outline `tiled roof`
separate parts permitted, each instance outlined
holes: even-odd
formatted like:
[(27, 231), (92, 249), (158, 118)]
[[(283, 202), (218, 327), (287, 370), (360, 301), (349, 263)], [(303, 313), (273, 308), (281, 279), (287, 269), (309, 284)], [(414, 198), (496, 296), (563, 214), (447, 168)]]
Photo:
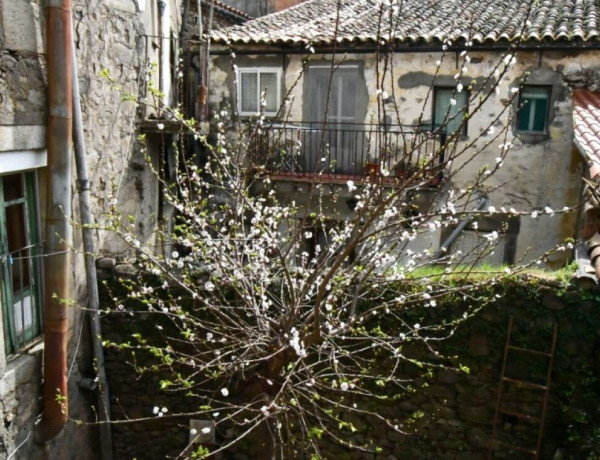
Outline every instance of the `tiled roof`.
[(234, 16), (236, 19), (243, 20), (249, 20), (254, 18), (250, 15), (221, 1), (217, 0), (200, 0), (202, 5), (208, 8), (211, 6), (211, 3), (214, 4), (214, 8), (216, 12), (221, 14)]
[(445, 39), (470, 41), (479, 44), (518, 39), (535, 42), (550, 41), (598, 40), (600, 33), (600, 0), (357, 0), (308, 0), (303, 3), (283, 11), (256, 19), (245, 24), (214, 32), (213, 39), (220, 43), (288, 45), (328, 45), (334, 42), (350, 44), (355, 43), (376, 43), (378, 38), (401, 43), (420, 43), (439, 42)]
[[(587, 258), (582, 250), (577, 262), (584, 267), (592, 266), (598, 280), (600, 278), (600, 226), (597, 188), (593, 184), (598, 182), (600, 171), (600, 94), (586, 89), (575, 89), (573, 95), (574, 142), (580, 152), (587, 161), (589, 169), (589, 177), (593, 182), (587, 181), (586, 203), (583, 214), (582, 236), (586, 239), (585, 244), (587, 248)], [(585, 277), (586, 273), (578, 272), (578, 277)]]
[(574, 137), (576, 145), (589, 164), (594, 178), (600, 171), (600, 94), (586, 89), (575, 89), (573, 97)]

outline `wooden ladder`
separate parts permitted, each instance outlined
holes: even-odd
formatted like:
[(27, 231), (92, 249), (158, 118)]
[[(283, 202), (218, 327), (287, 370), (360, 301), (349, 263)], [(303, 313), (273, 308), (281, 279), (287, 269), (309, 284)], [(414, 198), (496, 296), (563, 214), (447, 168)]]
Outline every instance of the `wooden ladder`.
[[(554, 361), (558, 327), (557, 321), (553, 319), (553, 331), (550, 351), (535, 350), (513, 345), (513, 336), (514, 316), (510, 317), (506, 341), (493, 425), (492, 439), (488, 459), (494, 459), (494, 452), (507, 451), (515, 451), (531, 455), (535, 460), (539, 458), (549, 395), (552, 369)], [(530, 380), (507, 376), (507, 366), (510, 352), (524, 356), (535, 356), (547, 359), (547, 369), (544, 383), (536, 383)], [(503, 415), (528, 422), (537, 426), (537, 435), (536, 444), (534, 448), (500, 440), (499, 423)], [(529, 414), (516, 409), (506, 407), (506, 390), (511, 386), (517, 390), (531, 390), (539, 393), (542, 400), (541, 413), (536, 415)]]

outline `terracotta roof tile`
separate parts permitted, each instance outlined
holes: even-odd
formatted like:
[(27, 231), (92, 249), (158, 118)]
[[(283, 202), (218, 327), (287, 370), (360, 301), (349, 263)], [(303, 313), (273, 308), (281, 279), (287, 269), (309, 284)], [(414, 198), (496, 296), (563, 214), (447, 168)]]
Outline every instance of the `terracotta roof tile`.
[(600, 13), (600, 2), (595, 0), (471, 0), (467, 2), (461, 0), (339, 0), (340, 10), (337, 9), (338, 0), (308, 0), (296, 6), (225, 30), (214, 32), (213, 39), (218, 42), (265, 44), (304, 44), (325, 45), (333, 43), (334, 38), (341, 43), (374, 43), (378, 38), (403, 43), (442, 41), (447, 38), (455, 41), (460, 39), (480, 43), (520, 39), (527, 41), (581, 40), (586, 41), (597, 40), (599, 35), (598, 20)]
[(589, 163), (600, 165), (600, 94), (586, 89), (575, 89), (573, 96), (574, 138), (577, 146)]

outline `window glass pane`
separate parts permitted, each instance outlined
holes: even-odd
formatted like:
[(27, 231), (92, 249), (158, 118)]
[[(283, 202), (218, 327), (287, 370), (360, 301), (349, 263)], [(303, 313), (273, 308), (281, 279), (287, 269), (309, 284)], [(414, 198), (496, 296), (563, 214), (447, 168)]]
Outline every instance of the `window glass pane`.
[(10, 175), (2, 176), (3, 187), (4, 193), (4, 198), (5, 202), (15, 200), (24, 197), (23, 176), (20, 174), (14, 174)]
[(517, 129), (521, 131), (545, 132), (547, 128), (547, 118), (548, 104), (550, 96), (550, 88), (544, 87), (527, 86), (522, 89), (520, 100), (520, 106), (517, 123)]
[(7, 237), (8, 249), (10, 256), (8, 261), (11, 274), (12, 291), (16, 294), (28, 288), (30, 284), (29, 254), (26, 221), (25, 203), (20, 203), (6, 207), (5, 211), (7, 228)]
[(342, 68), (335, 70), (332, 77), (330, 68), (311, 68), (309, 71), (310, 113), (312, 121), (322, 121), (326, 111), (328, 121), (351, 123), (356, 121), (357, 105), (358, 79), (358, 69), (350, 68)]
[[(342, 97), (341, 92), (340, 94), (341, 88), (339, 74), (335, 73), (332, 79), (331, 83), (327, 82), (327, 90), (331, 89), (329, 96), (325, 93), (325, 98), (322, 103), (324, 108), (328, 115), (328, 119), (332, 121), (338, 121), (339, 115), (339, 104)], [(329, 106), (325, 107), (328, 102)]]
[(260, 87), (261, 95), (264, 90), (266, 93), (266, 103), (265, 112), (277, 112), (278, 108), (277, 93), (277, 73), (271, 72), (260, 72)]
[(242, 112), (247, 112), (258, 113), (258, 103), (259, 99), (258, 92), (258, 82), (257, 73), (253, 72), (241, 72), (241, 99), (240, 103)]
[(309, 95), (308, 99), (310, 106), (310, 121), (323, 121), (325, 111), (325, 107), (329, 85), (329, 70), (317, 68), (309, 68)]
[(345, 118), (350, 118), (350, 121), (354, 121), (356, 114), (357, 83), (357, 72), (347, 72), (341, 76), (342, 93), (341, 110), (341, 116)]
[(535, 101), (535, 110), (533, 118), (533, 125), (531, 129), (533, 131), (541, 132), (545, 131), (546, 127), (547, 103), (547, 99), (539, 99)]
[(519, 109), (518, 120), (518, 129), (522, 131), (529, 131), (529, 122), (531, 115), (531, 101), (527, 100), (521, 100), (521, 108)]
[[(15, 326), (15, 330), (18, 335), (20, 335), (33, 326), (34, 320), (34, 304), (32, 295), (30, 294), (22, 296), (13, 303), (13, 315)], [(33, 337), (26, 337), (26, 339), (30, 339)]]

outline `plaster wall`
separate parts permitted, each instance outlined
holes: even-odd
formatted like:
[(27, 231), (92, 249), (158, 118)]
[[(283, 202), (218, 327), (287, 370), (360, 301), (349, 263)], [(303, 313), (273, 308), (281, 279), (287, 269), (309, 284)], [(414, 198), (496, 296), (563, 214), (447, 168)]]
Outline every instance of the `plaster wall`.
[[(498, 211), (513, 208), (520, 212), (538, 211), (539, 218), (522, 215), (515, 260), (531, 260), (575, 233), (576, 212), (548, 215), (542, 211), (547, 207), (557, 210), (578, 204), (581, 188), (582, 161), (573, 149), (572, 100), (573, 80), (581, 81), (581, 75), (597, 75), (600, 70), (598, 51), (563, 52), (519, 52), (515, 62), (499, 83), (497, 94), (493, 93), (469, 119), (466, 137), (457, 140), (457, 151), (467, 147), (467, 151), (456, 158), (452, 165), (453, 174), (447, 188), (458, 190), (473, 186), (478, 172), (485, 168), (493, 171), (501, 154), (500, 145), (510, 143), (511, 147), (500, 168), (491, 175), (480, 188), (488, 194), (492, 204)], [(432, 123), (433, 114), (433, 86), (455, 87), (460, 79), (466, 91), (474, 84), (469, 107), (472, 112), (480, 100), (475, 92), (490, 77), (483, 94), (488, 94), (496, 79), (492, 71), (499, 64), (503, 67), (504, 54), (497, 52), (470, 52), (468, 64), (458, 53), (396, 53), (378, 62), (374, 54), (340, 54), (336, 63), (360, 62), (369, 97), (364, 123), (386, 119), (393, 123), (409, 125)], [(542, 136), (524, 135), (515, 131), (515, 118), (517, 106), (517, 89), (523, 81), (527, 84), (550, 85), (552, 89), (548, 133)], [(304, 94), (308, 86), (302, 84), (305, 55), (290, 54), (284, 59), (279, 57), (283, 70), (283, 96), (287, 101), (285, 114), (289, 120), (305, 120), (307, 102), (312, 95)], [(212, 74), (211, 104), (214, 110), (229, 109), (234, 102), (232, 95), (231, 58), (222, 56), (215, 59)], [(270, 55), (239, 56), (236, 61), (270, 62), (278, 57)], [(559, 266), (569, 258), (568, 251), (563, 251), (548, 257), (548, 265)], [(330, 62), (331, 55), (309, 55), (310, 62)], [(462, 75), (455, 77), (464, 65)]]

